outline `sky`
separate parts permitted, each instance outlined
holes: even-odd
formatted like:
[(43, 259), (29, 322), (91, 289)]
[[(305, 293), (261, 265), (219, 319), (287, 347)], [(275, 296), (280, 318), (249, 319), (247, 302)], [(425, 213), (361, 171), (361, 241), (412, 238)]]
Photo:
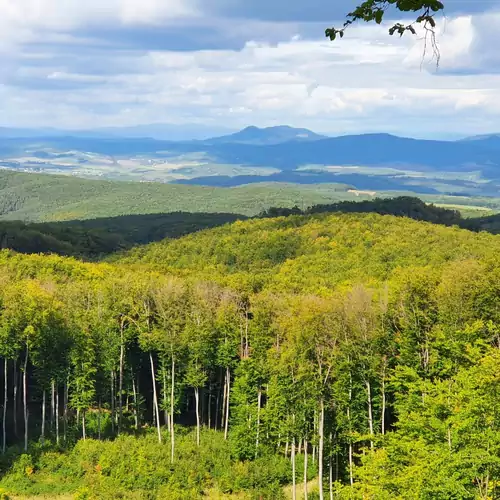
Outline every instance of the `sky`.
[(341, 25), (345, 15), (356, 5), (356, 0), (0, 0), (0, 127), (52, 127), (66, 129), (89, 129), (159, 123), (193, 127), (208, 132), (225, 128), (235, 130), (249, 125), (264, 126), (287, 124), (333, 135), (368, 132), (388, 132), (406, 136), (451, 138), (500, 131), (500, 0), (445, 0), (445, 16), (438, 17), (437, 36), (441, 57), (439, 69), (428, 51), (425, 59), (423, 36), (390, 37), (387, 32), (392, 20), (401, 21), (394, 11), (382, 26), (363, 23), (350, 28), (343, 39), (332, 42), (324, 38), (324, 28)]

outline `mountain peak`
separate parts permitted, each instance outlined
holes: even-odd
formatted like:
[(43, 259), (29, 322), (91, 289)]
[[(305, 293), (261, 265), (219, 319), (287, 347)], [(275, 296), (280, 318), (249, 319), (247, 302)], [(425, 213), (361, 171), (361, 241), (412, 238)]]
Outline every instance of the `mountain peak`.
[(283, 143), (293, 141), (313, 141), (326, 138), (324, 136), (317, 134), (307, 129), (301, 128), (296, 128), (286, 125), (282, 125), (260, 128), (252, 125), (246, 127), (240, 131), (229, 135), (214, 138), (206, 141), (213, 144), (235, 143), (257, 145), (270, 145)]

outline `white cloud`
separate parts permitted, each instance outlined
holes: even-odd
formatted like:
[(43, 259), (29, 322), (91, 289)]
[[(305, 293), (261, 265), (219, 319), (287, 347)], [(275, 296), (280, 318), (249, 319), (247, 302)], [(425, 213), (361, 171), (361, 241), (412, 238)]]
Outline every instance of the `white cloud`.
[[(442, 59), (439, 71), (430, 63), (421, 69), (422, 41), (412, 37), (388, 37), (386, 27), (362, 25), (353, 28), (345, 39), (333, 43), (319, 37), (312, 40), (301, 34), (301, 26), (276, 25), (283, 41), (276, 43), (264, 42), (259, 30), (259, 41), (250, 39), (240, 50), (168, 51), (148, 51), (141, 47), (127, 52), (110, 48), (94, 52), (91, 60), (76, 48), (71, 55), (57, 57), (57, 51), (75, 41), (72, 30), (90, 24), (148, 24), (180, 22), (180, 17), (198, 15), (197, 7), (182, 0), (106, 0), (106, 9), (98, 9), (98, 0), (77, 1), (61, 0), (22, 0), (15, 4), (8, 0), (0, 0), (0, 8), (7, 5), (7, 18), (35, 40), (44, 31), (55, 44), (31, 56), (11, 53), (5, 70), (0, 70), (0, 114), (3, 125), (46, 125), (66, 127), (85, 127), (158, 122), (203, 122), (238, 127), (253, 123), (259, 125), (286, 123), (333, 133), (382, 130), (404, 134), (480, 133), (496, 128), (500, 107), (497, 97), (500, 90), (500, 60), (492, 40), (497, 31), (485, 24), (487, 18), (500, 29), (500, 15), (468, 15), (449, 19), (437, 29)], [(226, 28), (230, 32), (250, 30), (246, 22), (233, 20)], [(217, 27), (224, 29), (224, 20), (213, 21)], [(24, 12), (19, 3), (32, 8)]]

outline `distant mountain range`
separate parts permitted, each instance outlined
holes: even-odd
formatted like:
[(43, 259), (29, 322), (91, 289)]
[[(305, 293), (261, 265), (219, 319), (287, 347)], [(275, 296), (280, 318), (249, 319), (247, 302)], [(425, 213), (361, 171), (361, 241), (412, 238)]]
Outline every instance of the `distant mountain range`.
[[(167, 134), (168, 126), (156, 126), (147, 127), (99, 129), (74, 133), (45, 129), (37, 135), (35, 130), (0, 129), (0, 167), (28, 171), (59, 173), (70, 173), (77, 176), (103, 177), (111, 179), (153, 180), (214, 186), (234, 186), (265, 181), (288, 182), (303, 184), (324, 183), (345, 183), (360, 189), (401, 189), (424, 193), (437, 193), (500, 196), (500, 135), (493, 134), (454, 141), (413, 139), (386, 134), (366, 134), (329, 137), (315, 133), (307, 129), (284, 126), (261, 128), (250, 126), (238, 132), (203, 139), (179, 140)], [(142, 133), (152, 135), (155, 127), (160, 127), (170, 140), (141, 136)], [(180, 126), (177, 135), (187, 136)]]

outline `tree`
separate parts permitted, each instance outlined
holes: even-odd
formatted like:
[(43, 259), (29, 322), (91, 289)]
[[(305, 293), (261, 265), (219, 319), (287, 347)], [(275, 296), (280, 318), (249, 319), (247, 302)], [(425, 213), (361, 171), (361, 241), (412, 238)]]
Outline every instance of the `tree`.
[(389, 35), (397, 34), (401, 36), (408, 32), (414, 35), (417, 33), (415, 26), (420, 26), (425, 32), (426, 48), (429, 35), (434, 56), (439, 64), (439, 50), (437, 46), (434, 30), (436, 26), (435, 15), (444, 9), (444, 4), (439, 0), (365, 0), (351, 12), (347, 15), (347, 19), (341, 28), (332, 27), (325, 30), (326, 37), (333, 41), (338, 37), (343, 38), (345, 31), (349, 26), (358, 21), (373, 22), (377, 24), (381, 24), (389, 11), (395, 9), (402, 13), (413, 13), (417, 15), (414, 20), (408, 24), (397, 22), (389, 28)]

